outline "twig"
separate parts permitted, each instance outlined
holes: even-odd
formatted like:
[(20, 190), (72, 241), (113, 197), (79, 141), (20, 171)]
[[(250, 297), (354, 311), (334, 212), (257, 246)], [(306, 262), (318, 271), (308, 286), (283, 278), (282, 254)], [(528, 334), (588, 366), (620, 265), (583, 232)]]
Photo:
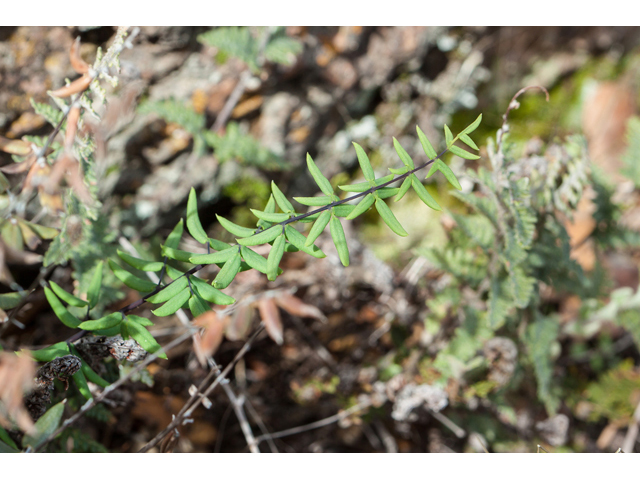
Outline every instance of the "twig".
[(242, 73), (236, 86), (227, 100), (223, 108), (218, 115), (211, 129), (212, 132), (217, 133), (224, 127), (236, 105), (246, 90), (248, 81), (251, 76), (250, 71), (246, 70), (242, 72)]
[[(246, 400), (247, 411), (253, 418), (264, 435), (270, 435), (265, 425), (260, 416), (249, 400)], [(277, 447), (271, 438), (266, 438), (272, 452), (273, 453), (278, 453), (278, 449)]]
[(437, 420), (452, 431), (458, 438), (464, 438), (466, 435), (466, 431), (457, 425), (449, 419), (439, 412), (428, 409), (429, 413)]
[(68, 419), (56, 430), (37, 446), (33, 451), (36, 452), (38, 451), (81, 417), (94, 406), (101, 402), (105, 397), (125, 383), (132, 377), (153, 361), (157, 359), (160, 353), (169, 351), (184, 341), (192, 336), (192, 332), (188, 331), (165, 346), (160, 351), (148, 356), (138, 365), (134, 368), (126, 375), (103, 390), (101, 394), (85, 402), (81, 409)]
[(321, 420), (304, 425), (257, 437), (256, 441), (259, 443), (265, 440), (285, 437), (308, 431), (326, 426), (339, 421), (350, 416), (352, 414), (367, 408), (371, 405), (370, 401), (366, 400), (334, 415)]
[(179, 413), (168, 426), (144, 446), (140, 449), (138, 453), (144, 453), (148, 451), (156, 445), (170, 432), (176, 427), (182, 423), (183, 419), (189, 418), (195, 409), (202, 402), (204, 398), (211, 394), (218, 384), (223, 381), (235, 365), (250, 349), (252, 343), (263, 330), (265, 325), (261, 324), (256, 331), (243, 346), (234, 358), (216, 378), (206, 390), (202, 391), (204, 387), (218, 372), (212, 370), (202, 382), (195, 393), (185, 404)]
[(630, 424), (622, 446), (622, 451), (628, 453), (632, 453), (640, 431), (640, 401), (636, 408), (632, 419), (632, 423)]

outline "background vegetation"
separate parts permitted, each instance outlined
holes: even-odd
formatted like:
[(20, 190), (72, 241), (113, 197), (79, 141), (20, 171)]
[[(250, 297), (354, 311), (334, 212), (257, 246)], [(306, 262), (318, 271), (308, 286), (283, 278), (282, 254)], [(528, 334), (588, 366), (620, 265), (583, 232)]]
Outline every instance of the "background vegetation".
[[(640, 261), (640, 122), (637, 117), (639, 51), (637, 29), (613, 28), (199, 28), (114, 29), (114, 28), (4, 28), (0, 31), (1, 177), (0, 307), (6, 312), (0, 330), (0, 420), (0, 448), (8, 451), (21, 445), (49, 451), (401, 451), (537, 451), (636, 451), (640, 410), (640, 291), (637, 284)], [(333, 187), (365, 181), (352, 141), (361, 144), (378, 178), (399, 165), (394, 138), (419, 165), (425, 158), (416, 123), (439, 152), (445, 147), (445, 123), (457, 134), (482, 112), (484, 121), (471, 137), (480, 150), (480, 161), (450, 156), (425, 186), (443, 211), (430, 210), (411, 192), (400, 202), (386, 201), (408, 236), (396, 236), (373, 209), (343, 226), (351, 260), (345, 269), (328, 230), (315, 241), (328, 257), (320, 260), (302, 252), (287, 253), (279, 265), (283, 272), (273, 283), (255, 270), (242, 271), (223, 292), (238, 300), (234, 306), (198, 318), (199, 334), (187, 328), (198, 307), (158, 317), (150, 311), (166, 307), (147, 303), (128, 314), (150, 274), (183, 268), (176, 253), (163, 269), (167, 248), (205, 254), (208, 249), (175, 226), (195, 208), (188, 195), (194, 187), (205, 237), (234, 242), (217, 215), (243, 226), (256, 224), (250, 209), (263, 210), (275, 183), (289, 199), (320, 193), (307, 168), (307, 151)], [(103, 318), (124, 308), (130, 333), (145, 350), (167, 355), (142, 365), (143, 351), (134, 343), (109, 343), (96, 361), (95, 346), (77, 336), (79, 321)], [(46, 91), (57, 91), (68, 105), (82, 107), (77, 130), (65, 119), (58, 137), (51, 132), (72, 109), (60, 109)], [(86, 95), (77, 98), (59, 90), (66, 81), (98, 74)], [(197, 272), (201, 279), (221, 282), (219, 267), (211, 263)], [(40, 361), (35, 392), (22, 399), (36, 373), (24, 350)], [(52, 164), (39, 163), (30, 144), (45, 149)], [(38, 410), (40, 431), (23, 437)], [(53, 439), (60, 421), (72, 418), (73, 422)], [(514, 104), (511, 97), (526, 85), (545, 87), (523, 91)], [(77, 414), (88, 398), (99, 405)], [(106, 323), (96, 331), (111, 338)]]

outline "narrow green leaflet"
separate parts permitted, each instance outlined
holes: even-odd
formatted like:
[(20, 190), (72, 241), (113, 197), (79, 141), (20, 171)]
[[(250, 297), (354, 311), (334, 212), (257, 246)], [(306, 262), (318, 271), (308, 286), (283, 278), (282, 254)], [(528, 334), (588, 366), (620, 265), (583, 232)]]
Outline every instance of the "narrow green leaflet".
[(285, 228), (286, 237), (288, 241), (298, 249), (316, 258), (324, 258), (327, 256), (318, 247), (314, 245), (306, 246), (306, 242), (307, 238), (303, 234), (299, 232), (293, 227), (291, 225), (287, 225)]
[(392, 180), (396, 176), (393, 174), (391, 174), (375, 180), (371, 182), (368, 181), (355, 184), (341, 186), (337, 187), (344, 191), (350, 192), (361, 193), (370, 189), (374, 186), (379, 186)]
[(140, 292), (150, 292), (156, 289), (156, 284), (150, 281), (142, 279), (129, 272), (116, 264), (113, 260), (109, 259), (109, 265), (116, 277), (129, 287)]
[(325, 206), (333, 202), (333, 198), (326, 196), (320, 197), (293, 197), (295, 201), (303, 205), (308, 206), (314, 206), (318, 207), (321, 206)]
[(88, 385), (87, 380), (82, 369), (80, 369), (72, 376), (73, 380), (82, 396), (87, 400), (93, 398)]
[(136, 269), (147, 272), (157, 272), (161, 270), (163, 266), (163, 262), (151, 261), (141, 259), (128, 254), (118, 249), (117, 254), (124, 262)]
[(341, 204), (343, 205), (338, 205), (334, 207), (332, 207), (332, 211), (335, 216), (340, 217), (345, 217), (349, 215), (353, 210), (355, 207), (355, 205), (349, 205)]
[(153, 314), (157, 316), (166, 316), (174, 314), (177, 310), (181, 308), (189, 299), (191, 295), (191, 291), (187, 286), (175, 296), (169, 300), (162, 306), (152, 311)]
[(81, 321), (69, 312), (60, 301), (56, 295), (47, 287), (44, 288), (46, 297), (54, 312), (63, 324), (71, 328), (77, 328), (81, 322)]
[(57, 296), (68, 304), (77, 307), (85, 307), (89, 303), (69, 293), (60, 287), (59, 285), (52, 281), (49, 282), (51, 289)]
[(393, 202), (397, 202), (402, 199), (407, 192), (411, 186), (411, 176), (407, 176), (404, 180)]
[(447, 147), (451, 147), (451, 144), (452, 146), (454, 140), (453, 135), (451, 131), (447, 125), (445, 123), (444, 128), (445, 138)]
[(364, 176), (367, 181), (375, 181), (375, 174), (367, 155), (361, 146), (353, 141), (360, 167), (363, 172)]
[(98, 263), (88, 289), (87, 296), (90, 308), (94, 308), (97, 304), (99, 300), (102, 281), (103, 265), (103, 261), (98, 262)]
[(362, 183), (358, 183), (349, 185), (339, 185), (338, 188), (346, 192), (361, 193), (371, 189), (372, 187), (370, 183), (368, 182), (360, 182)]
[(445, 177), (452, 186), (458, 190), (462, 190), (461, 186), (458, 181), (455, 175), (449, 167), (440, 159), (439, 159), (434, 162), (428, 173), (426, 178), (428, 178), (436, 172), (441, 171)]
[(251, 236), (255, 233), (255, 229), (240, 226), (218, 215), (216, 215), (217, 218), (222, 227), (229, 232), (237, 237), (243, 238)]
[(166, 273), (172, 280), (176, 280), (184, 275), (185, 272), (182, 271), (172, 267), (171, 265), (167, 265), (166, 268)]
[(428, 192), (417, 177), (413, 173), (411, 176), (412, 187), (420, 199), (428, 206), (433, 209), (437, 211), (441, 211), (441, 208)]
[(166, 353), (161, 350), (161, 347), (146, 328), (129, 317), (128, 318), (126, 324), (128, 333), (143, 349), (152, 354), (160, 351), (158, 357), (165, 359), (167, 359)]
[(278, 267), (284, 253), (284, 249), (286, 240), (284, 234), (280, 234), (276, 239), (268, 256), (267, 261), (267, 277), (270, 281), (274, 281), (276, 279), (278, 272)]
[(42, 349), (37, 350), (29, 351), (29, 353), (35, 361), (40, 362), (48, 362), (58, 357), (64, 356), (70, 353), (69, 349), (69, 345), (65, 342), (61, 342)]
[(415, 168), (414, 162), (406, 151), (394, 137), (393, 142), (395, 149), (404, 165), (410, 169)]
[[(6, 444), (17, 452), (18, 448), (17, 446), (8, 434), (8, 433), (1, 425), (0, 428), (0, 440)], [(0, 449), (0, 453), (10, 453), (5, 451), (1, 450)]]
[(237, 239), (237, 243), (241, 245), (248, 246), (263, 245), (261, 244), (272, 242), (281, 232), (281, 226), (274, 226), (260, 233), (247, 238)]
[(262, 273), (266, 274), (267, 270), (267, 260), (262, 256), (245, 246), (241, 246), (241, 253), (242, 257), (247, 264), (251, 267), (261, 272)]
[(293, 206), (286, 197), (277, 186), (273, 180), (271, 183), (272, 193), (277, 204), (283, 212), (288, 213), (295, 213)]
[(287, 213), (269, 213), (261, 211), (254, 209), (250, 209), (253, 214), (261, 220), (269, 222), (277, 223), (282, 222), (291, 218), (291, 215)]
[(434, 159), (438, 156), (435, 150), (421, 129), (417, 125), (416, 127), (417, 133), (422, 146), (425, 153), (430, 160)]
[(98, 330), (107, 329), (115, 327), (120, 324), (123, 320), (123, 316), (121, 312), (114, 312), (106, 316), (96, 320), (85, 321), (79, 324), (79, 328), (90, 331), (94, 330)]
[(349, 265), (349, 254), (346, 239), (343, 228), (339, 220), (336, 216), (332, 216), (330, 222), (330, 233), (334, 242), (337, 251), (341, 262), (345, 267)]
[(134, 321), (143, 326), (153, 326), (154, 324), (152, 321), (145, 317), (138, 316), (136, 315), (127, 315), (127, 318)]
[(235, 299), (232, 297), (220, 291), (203, 280), (196, 277), (191, 277), (191, 281), (192, 285), (200, 296), (207, 301), (219, 305), (229, 305), (235, 303)]
[(394, 187), (385, 187), (376, 191), (375, 194), (378, 198), (385, 199), (393, 196), (397, 194), (400, 190), (400, 188)]
[(369, 193), (363, 198), (361, 200), (355, 207), (351, 213), (345, 218), (348, 220), (356, 219), (355, 218), (364, 213), (372, 206), (376, 199), (373, 194)]
[(182, 217), (167, 238), (164, 244), (165, 247), (168, 247), (173, 249), (177, 249), (183, 233), (184, 227), (184, 223)]
[(476, 150), (480, 150), (479, 149), (475, 143), (467, 134), (463, 133), (459, 135), (459, 139), (467, 145), (472, 148)]
[(163, 256), (165, 256), (171, 259), (183, 262), (189, 262), (191, 257), (195, 253), (176, 249), (170, 248), (172, 247), (167, 247), (163, 245), (161, 248)]
[[(274, 199), (272, 194), (271, 194), (267, 203), (263, 211), (266, 213), (275, 213), (276, 208), (276, 204), (275, 199)], [(267, 229), (271, 226), (270, 222), (260, 219), (256, 224), (259, 228)]]
[(305, 242), (305, 246), (309, 246), (313, 244), (326, 227), (331, 217), (331, 210), (326, 210), (321, 213), (317, 220), (316, 220), (309, 233)]
[(35, 449), (43, 441), (57, 429), (63, 414), (64, 410), (65, 399), (52, 407), (44, 413), (44, 414), (35, 424), (35, 433), (25, 435), (22, 441), (23, 448), (30, 446)]
[(407, 166), (400, 168), (395, 168), (389, 167), (388, 170), (395, 175), (402, 175), (406, 173), (410, 170)]
[(181, 276), (166, 287), (162, 290), (156, 294), (148, 298), (147, 301), (154, 304), (157, 304), (165, 302), (176, 295), (186, 287), (187, 287), (188, 283), (186, 276)]
[(81, 370), (84, 374), (86, 380), (95, 384), (101, 387), (105, 388), (111, 384), (105, 380), (101, 377), (94, 371), (89, 366), (81, 356), (75, 347), (71, 344), (71, 353), (77, 357), (81, 359)]
[(192, 314), (194, 318), (197, 317), (210, 310), (210, 306), (197, 294), (191, 296), (189, 300), (189, 307)]
[(482, 120), (482, 114), (480, 114), (473, 123), (468, 126), (463, 130), (462, 134), (469, 134), (476, 130), (480, 124)]
[(219, 240), (209, 238), (209, 244), (211, 248), (218, 251), (223, 250), (230, 247), (231, 245), (227, 243), (223, 242)]
[(17, 307), (24, 295), (24, 293), (14, 292), (9, 292), (11, 293), (0, 294), (0, 307), (4, 310), (6, 310)]
[(189, 260), (191, 264), (216, 264), (225, 262), (235, 254), (238, 252), (237, 246), (217, 252), (208, 254), (200, 254), (191, 256)]
[(239, 271), (241, 264), (241, 258), (240, 253), (236, 252), (224, 265), (218, 273), (214, 280), (213, 285), (215, 288), (222, 289), (226, 288), (233, 280)]
[(376, 209), (382, 218), (385, 223), (390, 227), (393, 232), (401, 236), (407, 236), (407, 233), (398, 221), (390, 209), (383, 200), (378, 198), (375, 202)]
[(205, 244), (207, 243), (208, 239), (199, 219), (197, 208), (197, 201), (195, 189), (191, 188), (188, 200), (187, 209), (187, 216), (186, 225), (188, 230), (192, 237), (200, 243)]
[(451, 153), (452, 153), (464, 159), (471, 160), (476, 160), (480, 158), (479, 156), (469, 152), (461, 148), (454, 145), (452, 145), (449, 149)]
[(323, 175), (314, 162), (309, 154), (307, 154), (307, 165), (310, 172), (314, 180), (321, 190), (326, 196), (330, 196), (334, 194), (333, 188), (330, 183), (328, 179)]

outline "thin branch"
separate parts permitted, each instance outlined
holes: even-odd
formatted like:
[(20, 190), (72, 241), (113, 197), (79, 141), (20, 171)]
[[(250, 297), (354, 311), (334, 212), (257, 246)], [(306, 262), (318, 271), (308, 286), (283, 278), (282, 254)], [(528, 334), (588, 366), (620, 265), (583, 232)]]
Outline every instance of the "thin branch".
[(218, 384), (225, 380), (230, 371), (235, 365), (250, 349), (252, 343), (263, 330), (265, 325), (261, 324), (256, 331), (243, 346), (234, 358), (216, 378), (206, 390), (202, 391), (205, 385), (217, 374), (213, 369), (201, 383), (196, 393), (188, 400), (180, 411), (169, 425), (144, 446), (140, 449), (138, 453), (144, 453), (148, 451), (156, 445), (170, 432), (176, 427), (180, 425), (185, 418), (189, 418), (197, 406), (201, 404), (203, 399), (211, 394)]
[(249, 80), (251, 77), (251, 73), (247, 70), (243, 71), (237, 84), (231, 94), (228, 98), (224, 106), (218, 115), (211, 129), (212, 132), (217, 133), (222, 129), (227, 122), (233, 110), (245, 91)]
[(628, 453), (632, 453), (640, 431), (640, 401), (636, 408), (632, 419), (630, 424), (622, 446), (622, 451)]
[(354, 413), (368, 408), (371, 404), (369, 400), (366, 400), (336, 414), (321, 420), (304, 425), (257, 437), (256, 441), (259, 443), (266, 440), (285, 437), (323, 427), (337, 422), (348, 417)]

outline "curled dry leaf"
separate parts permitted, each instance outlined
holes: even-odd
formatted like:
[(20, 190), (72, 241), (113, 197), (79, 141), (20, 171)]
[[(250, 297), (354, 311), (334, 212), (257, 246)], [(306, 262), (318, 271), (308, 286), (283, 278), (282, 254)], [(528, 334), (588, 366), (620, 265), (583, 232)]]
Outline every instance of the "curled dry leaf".
[(86, 74), (72, 82), (68, 85), (57, 90), (49, 92), (51, 95), (56, 97), (63, 98), (85, 91), (91, 83), (93, 79), (87, 72)]
[(24, 394), (33, 388), (34, 375), (36, 371), (34, 363), (29, 355), (25, 354), (18, 356), (13, 353), (3, 352), (0, 355), (0, 402), (2, 406), (0, 413), (6, 414), (7, 418), (0, 414), (0, 424), (5, 428), (12, 428), (12, 423), (15, 422), (19, 428), (30, 433), (33, 428), (33, 423), (29, 414), (23, 404), (23, 400)]
[(73, 43), (70, 50), (70, 62), (72, 67), (76, 72), (80, 74), (86, 74), (89, 70), (89, 65), (81, 58), (80, 53), (80, 37), (77, 37)]
[(15, 174), (22, 173), (30, 169), (35, 162), (37, 158), (35, 154), (33, 154), (26, 159), (22, 162), (10, 164), (2, 167), (0, 167), (1, 171), (8, 174)]
[(21, 156), (25, 156), (32, 152), (31, 143), (20, 140), (13, 140), (0, 136), (0, 150), (7, 153)]
[(80, 109), (78, 106), (74, 106), (70, 111), (67, 120), (67, 128), (65, 134), (65, 148), (69, 149), (72, 147), (75, 136), (77, 131), (78, 123), (80, 116)]
[(282, 294), (274, 298), (277, 305), (289, 313), (296, 316), (314, 318), (318, 319), (324, 322), (326, 319), (325, 315), (316, 307), (305, 303), (297, 297), (287, 293)]
[(239, 304), (235, 311), (226, 328), (225, 334), (226, 338), (232, 341), (245, 340), (250, 328), (253, 312), (253, 307), (246, 304)]
[[(226, 325), (228, 320), (228, 316), (220, 316), (212, 310), (210, 310), (194, 318), (194, 325), (205, 328), (203, 332), (195, 337), (194, 341), (197, 345), (195, 352), (210, 358), (217, 350), (221, 343)], [(206, 363), (206, 359), (199, 358), (200, 363)]]
[(257, 301), (258, 310), (262, 321), (270, 337), (279, 345), (283, 345), (283, 327), (279, 311), (273, 298), (262, 298)]
[(32, 165), (25, 179), (22, 192), (26, 194), (32, 191), (33, 189), (38, 187), (48, 180), (51, 171), (51, 167), (48, 164), (45, 159), (41, 157), (41, 158), (34, 162), (32, 162)]

